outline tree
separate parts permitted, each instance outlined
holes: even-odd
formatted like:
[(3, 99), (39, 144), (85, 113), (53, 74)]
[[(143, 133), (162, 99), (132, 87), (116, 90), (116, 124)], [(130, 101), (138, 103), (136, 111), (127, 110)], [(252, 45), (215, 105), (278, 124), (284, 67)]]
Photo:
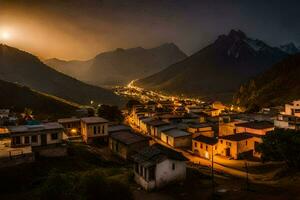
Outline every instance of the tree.
[(300, 169), (300, 131), (290, 130), (279, 129), (275, 129), (275, 131), (270, 132), (270, 133), (263, 137), (263, 143), (258, 146), (258, 151), (262, 153), (262, 156), (263, 160), (278, 161), (284, 161), (287, 165), (287, 166), (291, 168)]
[(103, 105), (101, 105), (98, 109), (97, 114), (98, 112), (98, 116), (102, 117), (110, 121), (121, 123), (122, 122), (124, 118), (121, 111), (119, 110), (117, 106)]

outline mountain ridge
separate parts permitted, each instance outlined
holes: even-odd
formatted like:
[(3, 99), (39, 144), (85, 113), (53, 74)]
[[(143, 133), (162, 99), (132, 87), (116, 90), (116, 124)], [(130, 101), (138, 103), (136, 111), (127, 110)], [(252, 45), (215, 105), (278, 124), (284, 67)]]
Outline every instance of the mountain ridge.
[(101, 103), (121, 105), (123, 100), (111, 91), (98, 87), (86, 84), (59, 72), (43, 63), (35, 56), (25, 51), (5, 45), (0, 45), (0, 79), (6, 81), (26, 86), (38, 91), (49, 94), (71, 101), (81, 104), (89, 104), (91, 100)]
[[(105, 86), (124, 85), (137, 78), (145, 77), (158, 71), (169, 65), (177, 62), (187, 57), (174, 43), (165, 43), (159, 46), (147, 49), (141, 47), (137, 47), (126, 49), (119, 48), (114, 50), (97, 54), (94, 58), (84, 61), (71, 61), (66, 63), (60, 62), (54, 63), (55, 60), (47, 60), (44, 62), (57, 70), (75, 77), (80, 80), (100, 86)], [(80, 73), (76, 73), (74, 66), (80, 71)]]
[(248, 38), (246, 34), (239, 30), (232, 30), (226, 35), (220, 35), (214, 42), (195, 53), (184, 60), (174, 64), (161, 71), (143, 79), (141, 79), (135, 82), (136, 85), (148, 89), (160, 91), (172, 94), (183, 94), (191, 96), (192, 95), (196, 96), (217, 98), (221, 100), (231, 100), (235, 90), (246, 80), (262, 72), (271, 65), (287, 56), (287, 54), (276, 47), (272, 47), (260, 40)]

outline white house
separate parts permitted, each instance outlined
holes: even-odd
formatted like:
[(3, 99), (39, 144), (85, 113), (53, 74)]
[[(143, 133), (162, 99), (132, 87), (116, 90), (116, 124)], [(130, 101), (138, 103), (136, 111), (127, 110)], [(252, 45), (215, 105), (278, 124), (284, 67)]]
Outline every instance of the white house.
[(11, 144), (13, 147), (24, 146), (30, 146), (35, 147), (40, 146), (44, 146), (62, 143), (62, 139), (63, 127), (62, 125), (56, 122), (50, 122), (52, 123), (47, 123), (36, 125), (28, 125), (12, 126), (8, 127), (11, 139)]
[(186, 176), (186, 165), (185, 161), (187, 160), (182, 154), (171, 149), (165, 147), (158, 144), (155, 144), (151, 146), (142, 150), (137, 154), (133, 156), (134, 166), (134, 178), (137, 183), (142, 186), (145, 190), (149, 191), (155, 189), (160, 188), (171, 183), (178, 182), (185, 180)]
[(293, 103), (287, 104), (285, 106), (284, 112), (281, 112), (274, 121), (274, 125), (278, 128), (300, 130), (300, 100), (295, 101), (291, 102)]

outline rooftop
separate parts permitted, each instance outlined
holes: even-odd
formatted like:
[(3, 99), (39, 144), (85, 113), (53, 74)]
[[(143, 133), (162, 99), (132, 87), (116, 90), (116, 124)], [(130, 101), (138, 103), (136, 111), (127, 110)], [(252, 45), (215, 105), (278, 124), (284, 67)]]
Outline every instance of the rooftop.
[(129, 131), (132, 129), (128, 126), (124, 125), (112, 125), (114, 126), (109, 126), (108, 129), (109, 134), (110, 133), (122, 131)]
[(133, 156), (133, 160), (138, 163), (144, 166), (145, 167), (150, 167), (167, 159), (169, 159), (181, 161), (185, 161), (187, 160), (181, 153), (163, 146), (159, 144), (155, 144), (151, 146), (141, 150), (139, 153)]
[(129, 131), (119, 131), (121, 132), (117, 132), (111, 133), (110, 137), (120, 142), (128, 145), (133, 144), (135, 143), (149, 140), (150, 139), (144, 136), (133, 133)]
[(177, 129), (172, 129), (170, 130), (164, 132), (164, 133), (169, 136), (173, 137), (177, 137), (190, 136), (191, 134), (185, 131), (184, 131)]
[(204, 135), (200, 135), (192, 139), (194, 140), (205, 143), (211, 145), (215, 145), (218, 141), (216, 138), (203, 136)]
[(194, 123), (196, 124), (189, 124), (188, 126), (191, 128), (198, 128), (211, 127), (212, 125), (208, 123), (196, 123), (198, 124)]
[(239, 141), (246, 140), (250, 138), (255, 137), (253, 135), (245, 132), (246, 133), (239, 133), (231, 135), (223, 136), (222, 136), (218, 138), (221, 139), (233, 141)]
[(67, 123), (76, 122), (80, 122), (80, 119), (75, 117), (70, 117), (72, 118), (66, 118), (58, 119), (58, 122), (61, 123)]
[(236, 124), (237, 127), (242, 127), (256, 129), (261, 129), (274, 128), (274, 124), (270, 122), (266, 121), (252, 121), (254, 122), (249, 122)]
[(161, 120), (151, 120), (153, 121), (149, 121), (147, 124), (151, 126), (161, 126), (169, 124), (170, 123), (165, 122)]
[(45, 130), (50, 130), (63, 129), (63, 126), (57, 122), (49, 122), (51, 123), (47, 123), (36, 125), (25, 125), (13, 126), (9, 126), (8, 128), (11, 133), (28, 132), (40, 131)]
[(101, 123), (105, 123), (109, 122), (105, 119), (100, 117), (84, 117), (86, 118), (81, 118), (81, 122), (82, 120), (84, 123), (91, 124)]

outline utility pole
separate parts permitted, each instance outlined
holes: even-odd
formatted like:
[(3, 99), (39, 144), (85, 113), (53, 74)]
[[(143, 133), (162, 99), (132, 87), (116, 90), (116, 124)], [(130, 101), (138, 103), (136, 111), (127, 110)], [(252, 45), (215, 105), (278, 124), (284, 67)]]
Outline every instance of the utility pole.
[(249, 174), (247, 161), (245, 158), (245, 162), (246, 176), (246, 190), (249, 191)]
[(211, 171), (212, 185), (212, 195), (214, 199), (215, 190), (214, 175), (214, 146), (212, 146), (212, 152), (211, 167)]

